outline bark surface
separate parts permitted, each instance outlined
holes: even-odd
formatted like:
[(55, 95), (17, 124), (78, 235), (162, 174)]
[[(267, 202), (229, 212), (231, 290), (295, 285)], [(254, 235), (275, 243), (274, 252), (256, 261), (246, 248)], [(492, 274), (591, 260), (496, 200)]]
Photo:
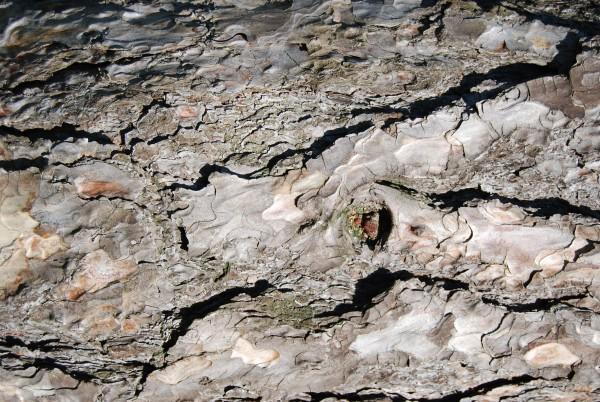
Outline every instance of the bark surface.
[(600, 7), (595, 0), (380, 0), (148, 0), (1, 1), (0, 13), (0, 401), (598, 401), (600, 397)]

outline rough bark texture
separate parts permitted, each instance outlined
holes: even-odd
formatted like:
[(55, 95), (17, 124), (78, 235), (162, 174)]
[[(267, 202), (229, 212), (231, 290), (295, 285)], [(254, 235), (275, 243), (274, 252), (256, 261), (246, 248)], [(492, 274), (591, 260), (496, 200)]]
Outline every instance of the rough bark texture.
[(335, 0), (5, 1), (0, 1), (0, 353), (0, 401), (361, 401), (600, 401), (600, 13), (597, 0), (477, 0)]

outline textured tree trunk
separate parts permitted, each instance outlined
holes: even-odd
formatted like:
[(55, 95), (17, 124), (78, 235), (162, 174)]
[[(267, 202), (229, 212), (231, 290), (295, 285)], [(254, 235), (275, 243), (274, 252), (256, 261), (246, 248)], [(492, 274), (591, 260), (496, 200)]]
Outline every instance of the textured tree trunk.
[(0, 401), (8, 401), (483, 401), (600, 401), (600, 7), (597, 1), (316, 0), (77, 0), (0, 0), (0, 335)]

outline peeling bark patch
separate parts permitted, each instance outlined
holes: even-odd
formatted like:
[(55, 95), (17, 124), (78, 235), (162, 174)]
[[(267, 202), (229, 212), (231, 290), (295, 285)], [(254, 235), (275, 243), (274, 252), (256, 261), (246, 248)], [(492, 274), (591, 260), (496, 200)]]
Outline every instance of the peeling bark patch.
[(131, 260), (113, 260), (104, 250), (97, 250), (85, 256), (81, 261), (79, 265), (79, 269), (66, 289), (66, 297), (70, 300), (76, 300), (86, 293), (94, 293), (108, 286), (113, 283), (123, 281), (137, 271), (137, 267)]
[(275, 364), (280, 357), (280, 353), (273, 349), (259, 349), (255, 347), (248, 341), (239, 337), (235, 344), (231, 354), (231, 359), (240, 358), (245, 364), (256, 365), (260, 367), (268, 367)]
[(581, 362), (581, 359), (575, 355), (564, 345), (557, 343), (550, 343), (541, 345), (534, 348), (527, 352), (524, 357), (527, 363), (534, 368), (541, 368), (555, 366), (571, 366), (580, 362)]
[(6, 261), (0, 266), (0, 271), (2, 275), (2, 280), (0, 280), (0, 299), (5, 299), (9, 296), (16, 294), (19, 289), (22, 285), (33, 277), (33, 274), (30, 269), (26, 256), (22, 250), (18, 250)]

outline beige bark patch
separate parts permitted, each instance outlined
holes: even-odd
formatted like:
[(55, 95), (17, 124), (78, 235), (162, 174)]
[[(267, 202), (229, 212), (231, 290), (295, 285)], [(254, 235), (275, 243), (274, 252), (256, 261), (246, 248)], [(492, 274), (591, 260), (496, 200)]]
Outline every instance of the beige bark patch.
[(589, 240), (596, 242), (600, 242), (600, 226), (591, 226), (577, 225), (575, 232), (575, 236), (581, 238)]
[(81, 261), (79, 265), (81, 270), (76, 273), (66, 293), (68, 300), (76, 300), (85, 293), (93, 293), (105, 288), (113, 283), (122, 281), (137, 271), (137, 267), (130, 259), (120, 260), (114, 260), (103, 250), (97, 250), (85, 256)]
[(296, 206), (296, 198), (310, 191), (319, 189), (328, 178), (319, 172), (307, 175), (299, 171), (296, 171), (291, 173), (281, 185), (274, 189), (273, 203), (270, 207), (263, 211), (262, 216), (263, 220), (284, 220), (293, 224), (300, 224), (307, 218), (306, 213)]
[(537, 48), (540, 48), (547, 49), (554, 45), (547, 39), (543, 37), (540, 37), (537, 36), (530, 38), (530, 40), (533, 46)]
[(296, 207), (295, 202), (295, 197), (290, 194), (276, 194), (274, 197), (273, 204), (261, 214), (264, 220), (284, 220), (293, 223), (298, 224), (304, 221), (305, 215), (303, 211)]
[(193, 106), (184, 105), (177, 107), (177, 114), (180, 118), (187, 119), (194, 118), (198, 117), (198, 112), (197, 108)]
[(22, 284), (31, 279), (33, 275), (31, 271), (24, 251), (20, 249), (14, 252), (12, 256), (0, 266), (0, 300), (6, 299), (9, 296), (14, 295)]
[(262, 367), (268, 367), (274, 364), (276, 364), (279, 359), (280, 355), (278, 351), (273, 349), (257, 349), (248, 341), (242, 338), (238, 338), (232, 350), (231, 358), (241, 358), (244, 363), (247, 364), (256, 365)]
[(495, 200), (485, 204), (479, 208), (482, 215), (489, 221), (497, 225), (502, 225), (517, 224), (523, 221), (526, 215), (520, 208), (510, 204), (504, 204), (499, 201)]
[[(0, 248), (12, 244), (22, 233), (29, 232), (33, 229), (38, 226), (38, 222), (31, 217), (28, 212), (21, 211), (15, 212), (10, 211), (5, 213), (6, 209), (6, 205), (3, 204), (0, 208), (2, 208), (0, 214)], [(10, 210), (13, 208), (7, 208)]]
[(575, 238), (570, 246), (561, 250), (543, 250), (535, 257), (535, 263), (543, 269), (541, 275), (546, 278), (556, 275), (559, 272), (564, 268), (566, 262), (571, 262), (575, 261), (578, 251), (584, 248), (588, 245), (588, 241), (581, 238)]
[(22, 285), (36, 277), (36, 273), (30, 270), (28, 259), (44, 260), (56, 253), (67, 248), (58, 235), (50, 232), (43, 233), (39, 230), (39, 222), (30, 215), (30, 211), (37, 196), (39, 181), (38, 175), (30, 172), (19, 172), (19, 174), (9, 173), (0, 175), (0, 249), (7, 248), (6, 255), (12, 255), (0, 267), (0, 300), (15, 294)]
[(525, 354), (524, 358), (528, 365), (534, 368), (540, 368), (556, 366), (571, 366), (581, 361), (579, 357), (575, 355), (565, 346), (558, 343), (548, 343), (534, 348)]
[(60, 251), (66, 250), (66, 247), (59, 236), (55, 234), (51, 235), (47, 234), (41, 235), (33, 234), (21, 241), (22, 247), (25, 251), (26, 257), (32, 259), (46, 260), (46, 259)]
[[(9, 149), (8, 150), (6, 146), (4, 143), (0, 141), (0, 160), (7, 160), (12, 159), (12, 154)], [(1, 105), (0, 107), (1, 109)]]

